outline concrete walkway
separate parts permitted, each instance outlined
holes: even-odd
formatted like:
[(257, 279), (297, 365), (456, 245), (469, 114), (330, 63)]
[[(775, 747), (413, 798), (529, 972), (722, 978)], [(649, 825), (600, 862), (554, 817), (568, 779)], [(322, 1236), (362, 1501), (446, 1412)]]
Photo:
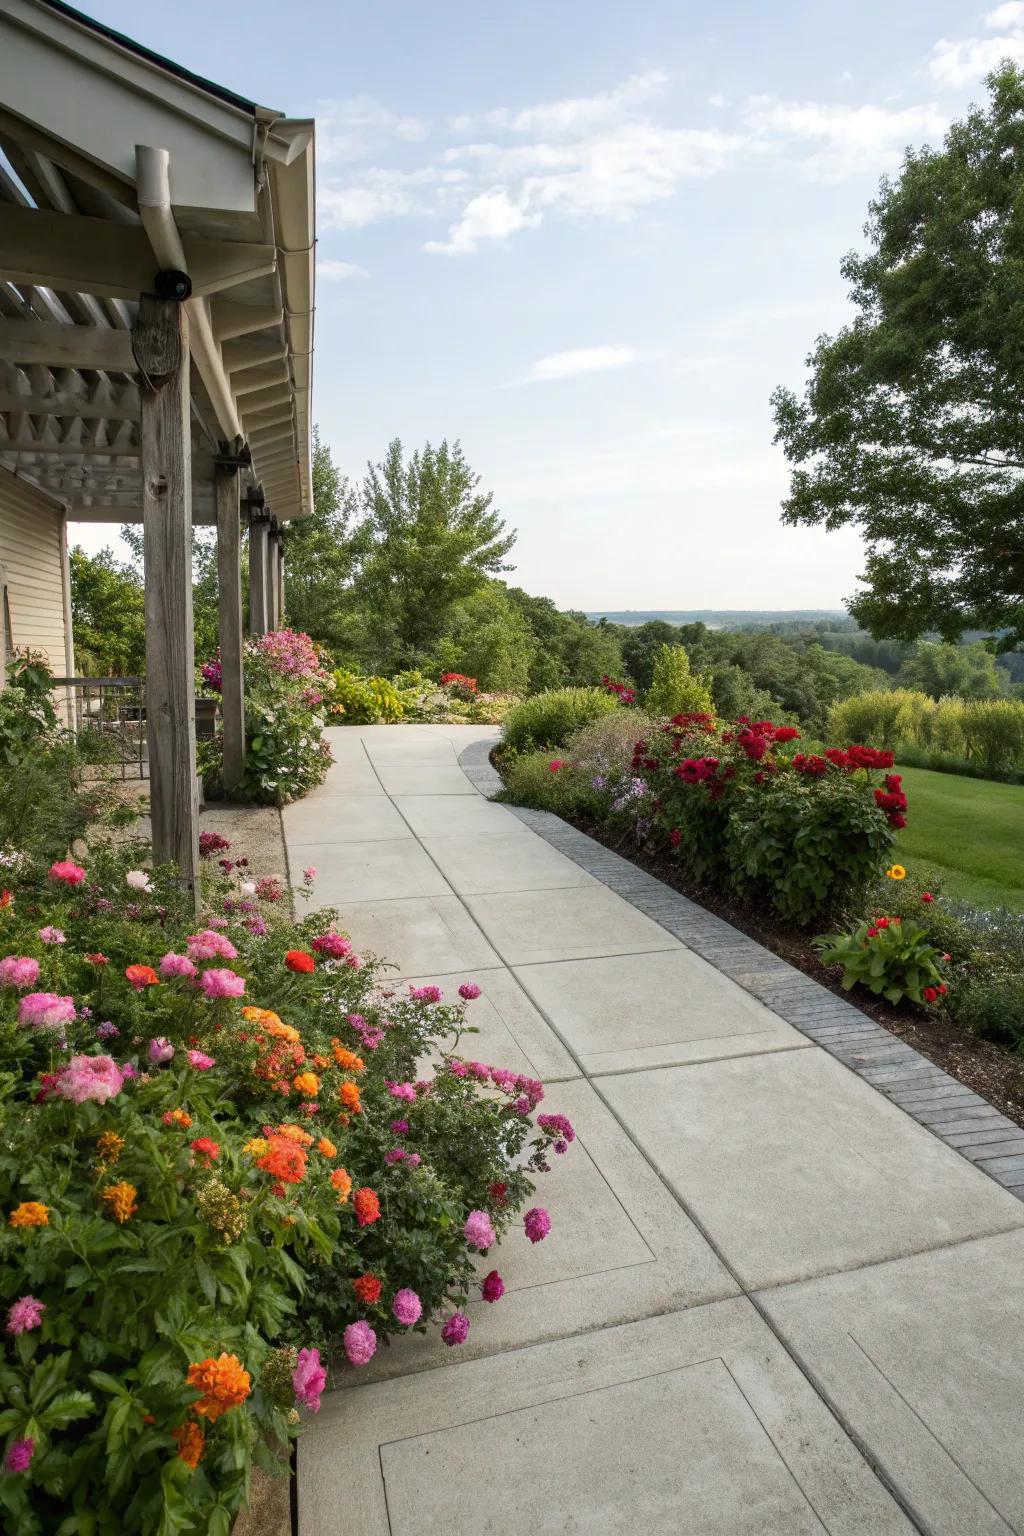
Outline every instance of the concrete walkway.
[(299, 1536), (520, 1536), (568, 1532), (612, 1536), (880, 1536), (917, 1531), (942, 1536), (1007, 1536), (1024, 1528), (1024, 1205), (850, 1070), (476, 788), (458, 761), (467, 745), (497, 736), (489, 727), (353, 727), (329, 732), (337, 760), (324, 786), (283, 814), (291, 870), (317, 865), (316, 901), (337, 906), (358, 947), (396, 961), (402, 981), (479, 982), (473, 1055), (544, 1079), (547, 1109), (569, 1115), (579, 1140), (543, 1181), (537, 1198), (552, 1212), (552, 1235), (534, 1247), (513, 1229), (495, 1257), (508, 1289), (499, 1304), (470, 1303), (471, 1337), (456, 1351), (435, 1337), (401, 1339), (330, 1397), (299, 1440)]

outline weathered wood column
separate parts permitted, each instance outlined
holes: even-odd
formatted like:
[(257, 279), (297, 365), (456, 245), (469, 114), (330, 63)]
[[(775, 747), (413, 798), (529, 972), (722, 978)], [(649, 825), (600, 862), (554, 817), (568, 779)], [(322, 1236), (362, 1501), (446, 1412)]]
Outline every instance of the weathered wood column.
[(221, 701), (223, 756), (222, 774), (225, 792), (229, 794), (240, 784), (245, 768), (245, 734), (239, 473), (238, 457), (224, 452), (215, 469), (215, 492), (217, 523), (218, 583), (218, 625), (222, 684)]
[(285, 536), (284, 531), (280, 530), (277, 545), (276, 590), (276, 607), (278, 619), (278, 627), (282, 627), (286, 624), (284, 597)]
[(279, 614), (277, 604), (278, 589), (277, 584), (277, 568), (279, 532), (276, 520), (272, 519), (268, 535), (267, 552), (267, 600), (268, 628), (275, 631), (279, 626)]
[(253, 635), (263, 635), (269, 628), (268, 578), (268, 552), (269, 514), (255, 509), (250, 514), (249, 537), (249, 632)]
[(199, 874), (192, 579), (192, 505), (188, 319), (180, 302), (142, 295), (132, 339), (134, 355), (140, 367), (142, 512), (143, 516), (146, 677), (145, 694), (154, 861), (177, 863), (183, 884), (198, 898)]

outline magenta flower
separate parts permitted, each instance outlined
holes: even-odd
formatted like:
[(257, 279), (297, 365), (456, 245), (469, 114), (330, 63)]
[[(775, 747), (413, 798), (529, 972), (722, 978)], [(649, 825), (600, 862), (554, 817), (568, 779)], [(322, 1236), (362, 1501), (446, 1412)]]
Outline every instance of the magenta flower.
[(253, 916), (247, 920), (246, 927), (250, 934), (255, 937), (264, 937), (268, 932), (268, 926), (263, 918), (259, 916)]
[(118, 1037), (120, 1033), (119, 1029), (113, 1022), (108, 1020), (100, 1023), (96, 1028), (96, 1032), (97, 1038), (105, 1040)]
[(359, 1366), (369, 1362), (376, 1350), (377, 1344), (377, 1337), (373, 1327), (361, 1320), (350, 1324), (344, 1329), (343, 1342), (346, 1355), (352, 1365)]
[(31, 957), (10, 955), (0, 960), (0, 988), (23, 989), (32, 985), (38, 980), (40, 969), (39, 962)]
[(207, 998), (211, 999), (240, 997), (245, 993), (245, 979), (227, 968), (206, 969), (202, 974), (201, 979), (202, 989)]
[(86, 879), (86, 870), (70, 859), (53, 863), (50, 868), (49, 875), (51, 880), (71, 886), (78, 886)]
[(18, 1023), (37, 1029), (55, 1029), (75, 1021), (75, 1007), (73, 998), (45, 992), (27, 993), (20, 999), (18, 1013)]
[(498, 1271), (492, 1270), (485, 1277), (481, 1285), (481, 1294), (484, 1302), (493, 1303), (499, 1300), (505, 1292), (505, 1285)]
[(187, 940), (188, 957), (194, 961), (203, 961), (217, 958), (230, 959), (237, 959), (237, 951), (234, 945), (222, 934), (211, 927), (191, 936)]
[(303, 878), (306, 883), (311, 883), (316, 877), (317, 871), (316, 867), (311, 865), (307, 867), (303, 870)]
[(464, 1225), (464, 1236), (469, 1246), (485, 1251), (489, 1249), (496, 1241), (496, 1236), (489, 1216), (485, 1210), (475, 1210), (470, 1212)]
[(159, 965), (160, 976), (165, 980), (178, 978), (193, 978), (196, 973), (196, 966), (189, 957), (169, 952), (161, 958)]
[(464, 1343), (470, 1330), (470, 1322), (467, 1316), (460, 1312), (455, 1312), (447, 1319), (442, 1328), (441, 1333), (442, 1340), (450, 1347)]
[(40, 1326), (46, 1305), (29, 1294), (13, 1302), (8, 1312), (6, 1331), (15, 1336)]
[(458, 990), (460, 997), (467, 1001), (475, 1000), (481, 996), (481, 988), (475, 983), (464, 983), (459, 986)]
[[(546, 1114), (537, 1116), (537, 1126), (550, 1136), (557, 1137), (560, 1142), (568, 1144), (575, 1140), (575, 1131), (568, 1118), (560, 1114)], [(558, 1141), (555, 1148), (558, 1150)]]
[(409, 993), (411, 999), (434, 1004), (442, 1001), (443, 994), (441, 989), (435, 985), (426, 985), (421, 987), (410, 986)]
[(113, 1058), (105, 1055), (93, 1056), (79, 1055), (72, 1058), (66, 1067), (58, 1074), (57, 1091), (60, 1096), (76, 1104), (91, 1101), (103, 1103), (120, 1092), (123, 1084), (122, 1072)]
[(321, 1404), (321, 1396), (326, 1383), (326, 1369), (321, 1363), (318, 1348), (304, 1348), (299, 1350), (296, 1365), (292, 1374), (292, 1384), (297, 1402), (315, 1412), (319, 1412)]
[(531, 1243), (535, 1244), (543, 1240), (551, 1230), (551, 1223), (549, 1214), (545, 1208), (533, 1208), (524, 1215), (524, 1228), (527, 1236)]
[(31, 1437), (14, 1441), (7, 1452), (4, 1463), (5, 1470), (10, 1473), (22, 1473), (28, 1470), (35, 1450), (35, 1442)]
[(173, 1059), (176, 1049), (166, 1037), (155, 1037), (148, 1046), (147, 1054), (149, 1061), (155, 1065), (161, 1065)]
[(64, 932), (58, 928), (51, 925), (47, 925), (38, 931), (38, 937), (43, 944), (58, 946), (63, 945), (67, 942)]
[(188, 1049), (186, 1055), (190, 1066), (196, 1071), (207, 1071), (215, 1065), (215, 1059), (196, 1049)]
[(328, 931), (313, 940), (311, 946), (314, 951), (333, 959), (343, 959), (351, 953), (352, 946), (349, 940), (332, 931)]
[(404, 1101), (415, 1102), (417, 1097), (415, 1085), (409, 1082), (399, 1083), (386, 1079), (386, 1085), (391, 1095)]
[(402, 1288), (395, 1293), (392, 1309), (395, 1317), (400, 1324), (407, 1327), (414, 1325), (422, 1315), (422, 1303), (416, 1292), (408, 1288)]
[(390, 1121), (390, 1129), (397, 1135), (403, 1135), (407, 1133), (409, 1129), (409, 1122), (403, 1119)]
[(399, 1148), (393, 1148), (384, 1154), (384, 1161), (388, 1166), (404, 1161), (407, 1155), (403, 1149)]

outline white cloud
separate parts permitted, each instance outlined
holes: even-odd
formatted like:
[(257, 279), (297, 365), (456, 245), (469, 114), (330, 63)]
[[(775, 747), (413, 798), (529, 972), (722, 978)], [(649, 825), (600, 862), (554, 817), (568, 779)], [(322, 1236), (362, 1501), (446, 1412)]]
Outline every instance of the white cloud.
[(550, 137), (576, 137), (608, 123), (622, 120), (661, 97), (668, 83), (668, 76), (660, 69), (628, 77), (624, 82), (608, 91), (536, 105), (514, 112), (502, 108), (475, 117), (464, 115), (451, 120), (452, 129), (459, 133), (484, 129)]
[(322, 102), (318, 105), (316, 121), (317, 137), (317, 158), (320, 163), (354, 161), (362, 158), (377, 146), (395, 139), (407, 142), (418, 142), (426, 136), (428, 126), (416, 117), (395, 112), (373, 97), (362, 95), (346, 99)]
[(715, 93), (708, 97), (708, 104), (715, 109), (719, 109), (724, 108), (727, 104), (727, 99), (722, 93)]
[(346, 184), (322, 180), (318, 192), (318, 216), (323, 227), (341, 229), (359, 229), (388, 218), (433, 214), (450, 189), (459, 190), (466, 177), (465, 171), (427, 166), (411, 171), (377, 167), (364, 169), (357, 181)]
[(537, 224), (540, 218), (539, 214), (528, 214), (521, 205), (513, 201), (505, 190), (499, 187), (479, 194), (466, 205), (460, 217), (450, 228), (448, 241), (428, 241), (424, 247), (426, 251), (437, 254), (459, 255), (474, 253), (481, 241), (502, 240), (521, 229)]
[(1024, 0), (1009, 0), (985, 15), (985, 27), (1001, 35), (990, 37), (970, 37), (956, 41), (943, 38), (935, 42), (928, 66), (931, 76), (943, 85), (956, 88), (976, 84), (1005, 58), (1024, 63)]
[(824, 180), (836, 180), (869, 167), (872, 171), (890, 169), (899, 164), (906, 145), (942, 134), (947, 121), (933, 103), (893, 110), (872, 104), (855, 107), (808, 102), (779, 101), (771, 97), (752, 97), (747, 114), (747, 124), (769, 142), (790, 139), (809, 141), (821, 147), (802, 161), (805, 171)]
[(318, 280), (337, 281), (343, 281), (358, 278), (364, 278), (368, 276), (366, 269), (355, 263), (332, 258), (318, 258), (316, 264), (316, 272)]
[(535, 362), (523, 382), (547, 382), (625, 367), (644, 360), (648, 355), (631, 346), (604, 344), (596, 346), (569, 350), (542, 357)]

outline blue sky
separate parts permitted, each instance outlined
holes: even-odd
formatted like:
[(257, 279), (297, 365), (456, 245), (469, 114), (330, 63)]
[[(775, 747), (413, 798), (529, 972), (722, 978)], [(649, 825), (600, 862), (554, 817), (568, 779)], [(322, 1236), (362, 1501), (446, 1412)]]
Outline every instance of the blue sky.
[(1024, 0), (989, 8), (931, 0), (695, 4), (692, 0), (549, 0), (488, 7), (456, 0), (292, 0), (285, 14), (277, 0), (180, 0), (173, 8), (130, 0), (94, 0), (91, 13), (188, 66), (275, 108), (318, 119), (319, 218), (316, 416), (339, 465), (356, 478), (396, 434), (409, 446), (456, 436), (518, 537), (513, 580), (568, 607), (834, 607), (854, 591), (862, 554), (857, 534), (785, 529), (777, 518), (788, 475), (773, 438), (768, 396), (775, 383), (802, 385), (804, 359), (818, 333), (835, 330), (849, 313), (838, 261), (861, 238), (867, 202), (883, 172), (897, 169), (905, 144), (938, 143), (948, 122), (983, 95), (982, 76), (1002, 56), (1024, 58)]

